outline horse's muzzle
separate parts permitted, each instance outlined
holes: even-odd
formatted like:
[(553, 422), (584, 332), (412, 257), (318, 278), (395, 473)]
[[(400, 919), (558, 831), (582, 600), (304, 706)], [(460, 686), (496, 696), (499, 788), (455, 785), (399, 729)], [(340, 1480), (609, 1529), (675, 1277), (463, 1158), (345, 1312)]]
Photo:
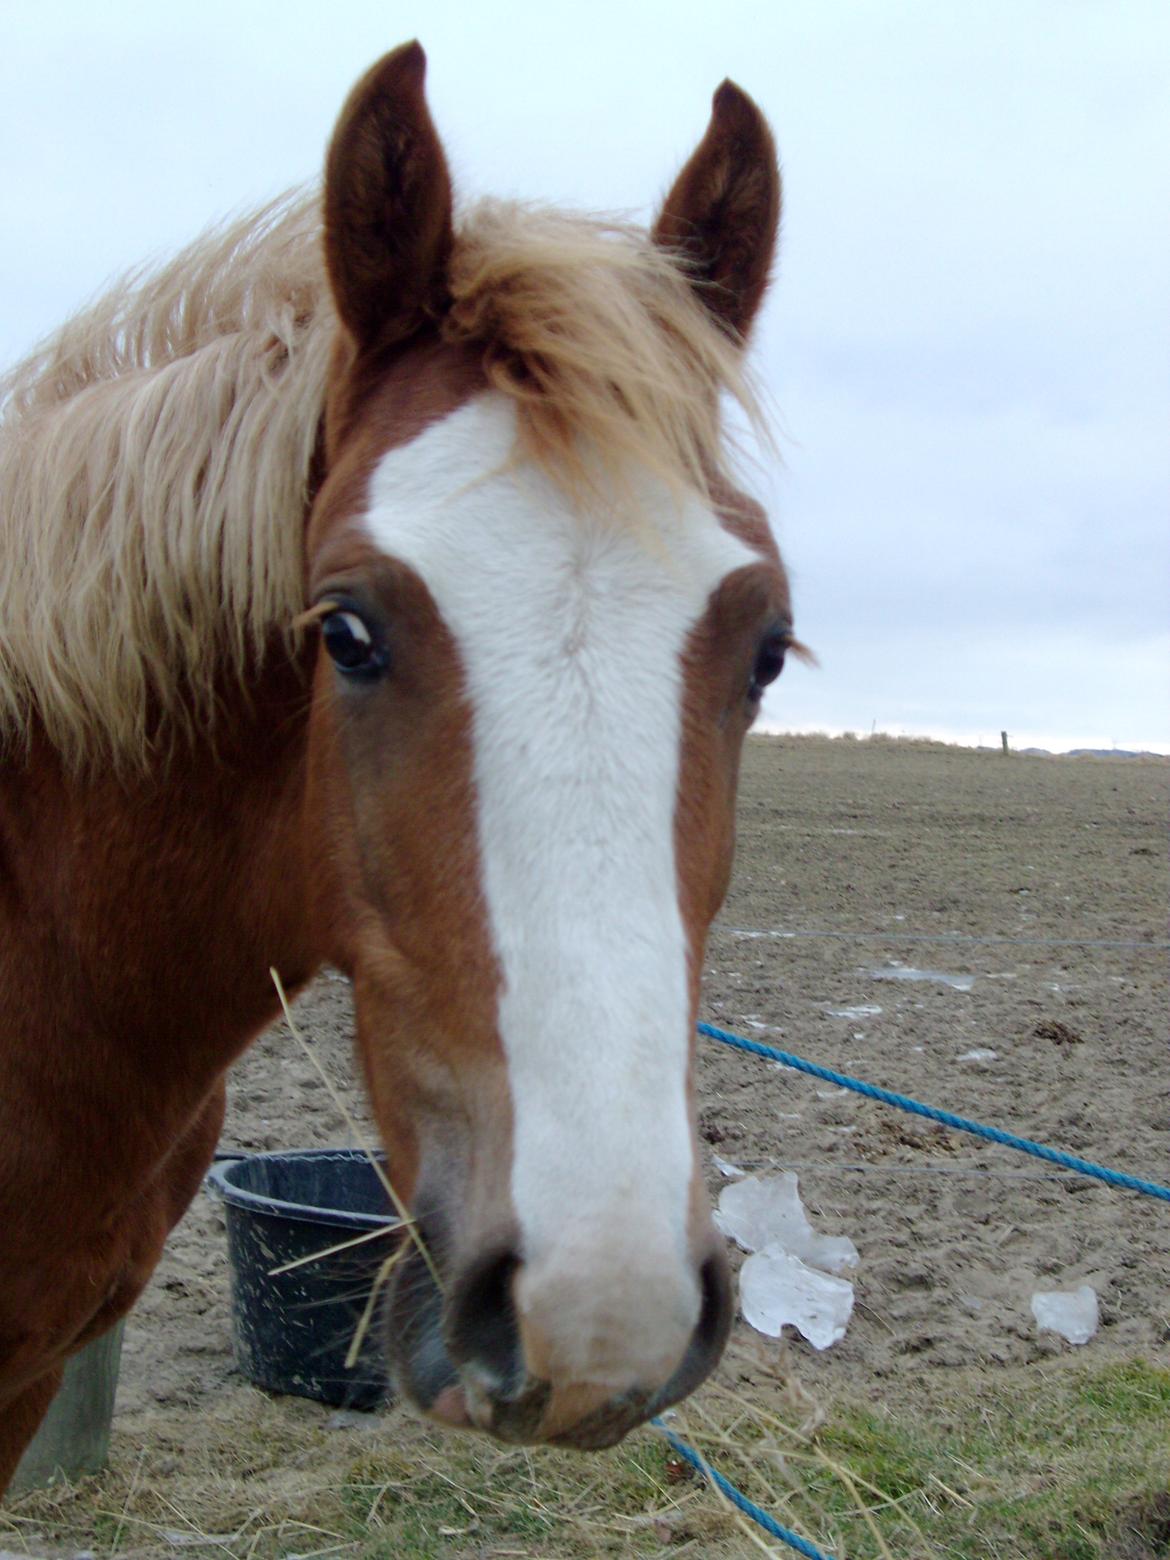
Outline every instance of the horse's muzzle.
[[(665, 1347), (645, 1380), (633, 1359), (624, 1374), (636, 1384), (616, 1386), (601, 1380), (548, 1379), (532, 1372), (526, 1362), (515, 1298), (522, 1262), (509, 1247), (497, 1248), (444, 1280), (445, 1294), (440, 1291), (430, 1264), (416, 1248), (403, 1258), (387, 1306), (388, 1351), (398, 1389), (421, 1410), (444, 1424), (483, 1430), (505, 1443), (546, 1443), (586, 1450), (612, 1446), (631, 1430), (687, 1395), (709, 1374), (723, 1351), (733, 1313), (726, 1256), (712, 1233), (711, 1248), (698, 1269), (699, 1315), (688, 1339), (684, 1334), (675, 1348)], [(649, 1288), (637, 1303), (653, 1308), (656, 1297)]]

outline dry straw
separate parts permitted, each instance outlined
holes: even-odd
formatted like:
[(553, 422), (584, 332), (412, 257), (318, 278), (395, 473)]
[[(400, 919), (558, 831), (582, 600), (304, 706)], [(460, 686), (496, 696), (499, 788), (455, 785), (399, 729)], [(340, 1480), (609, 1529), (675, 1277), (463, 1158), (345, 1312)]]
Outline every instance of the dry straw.
[[(429, 1270), (437, 1288), (442, 1291), (444, 1287), (441, 1277), (430, 1253), (420, 1234), (417, 1222), (395, 1189), (382, 1162), (348, 1109), (313, 1048), (301, 1033), (292, 1015), (283, 983), (276, 969), (270, 967), (270, 976), (275, 986), (285, 1019), (290, 1031), (318, 1073), (331, 1099), (348, 1126), (361, 1150), (367, 1157), (401, 1222), (401, 1227), (406, 1231)], [(396, 1253), (387, 1262), (392, 1263), (402, 1253)]]

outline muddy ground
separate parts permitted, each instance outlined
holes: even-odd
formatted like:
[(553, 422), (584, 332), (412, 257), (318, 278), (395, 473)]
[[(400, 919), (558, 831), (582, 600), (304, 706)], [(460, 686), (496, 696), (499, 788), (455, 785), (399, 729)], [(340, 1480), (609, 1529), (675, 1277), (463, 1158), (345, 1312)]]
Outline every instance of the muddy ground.
[[(1170, 1180), (1170, 1049), (1167, 1042), (1166, 809), (1170, 764), (1154, 761), (1027, 758), (898, 742), (757, 738), (748, 743), (741, 794), (738, 866), (727, 905), (709, 944), (703, 1016), (823, 1064), (1157, 1181)], [(701, 1128), (713, 1153), (744, 1168), (793, 1167), (819, 1227), (851, 1237), (860, 1250), (856, 1309), (845, 1340), (821, 1355), (799, 1341), (781, 1346), (747, 1332), (729, 1372), (742, 1391), (774, 1391), (769, 1365), (778, 1360), (816, 1395), (913, 1393), (925, 1373), (1018, 1366), (1072, 1347), (1037, 1330), (1028, 1305), (1033, 1290), (1093, 1285), (1101, 1298), (1101, 1332), (1078, 1354), (1170, 1360), (1170, 1216), (1165, 1204), (1090, 1182), (703, 1041), (700, 1045)], [(119, 1440), (141, 1444), (161, 1434), (178, 1446), (199, 1435), (200, 1416), (246, 1389), (232, 1371), (225, 1244), (217, 1207), (199, 1198), (128, 1325), (117, 1422)], [(314, 1068), (282, 1026), (272, 1031), (234, 1070), (225, 1145), (246, 1150), (352, 1142)], [(359, 1118), (363, 1116), (350, 1060), (349, 987), (328, 974), (301, 1001), (298, 1020)], [(879, 978), (900, 968), (971, 978), (967, 991), (933, 979)]]

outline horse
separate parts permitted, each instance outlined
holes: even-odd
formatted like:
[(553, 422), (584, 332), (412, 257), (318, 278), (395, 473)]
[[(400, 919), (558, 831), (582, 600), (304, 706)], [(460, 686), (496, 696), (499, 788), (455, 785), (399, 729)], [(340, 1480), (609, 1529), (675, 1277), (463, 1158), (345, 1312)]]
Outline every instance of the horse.
[(417, 1238), (398, 1266), (379, 1322), (397, 1389), (426, 1415), (513, 1442), (605, 1447), (697, 1386), (719, 1359), (733, 1314), (726, 1261), (711, 1220), (697, 1139), (693, 1047), (704, 942), (730, 877), (739, 750), (763, 695), (795, 643), (786, 574), (763, 512), (734, 482), (720, 402), (758, 410), (744, 356), (776, 245), (781, 187), (773, 138), (757, 105), (729, 81), (650, 230), (561, 211), (484, 200), (456, 216), (447, 162), (426, 102), (424, 51), (414, 42), (386, 55), (352, 90), (331, 137), (322, 186), (208, 233), (160, 269), (117, 286), (65, 326), (5, 380), (0, 456), (0, 1490), (58, 1387), (64, 1360), (127, 1313), (206, 1172), (223, 1122), (225, 1070), (277, 1013), (272, 968), (294, 992), (330, 963), (353, 981), (357, 1053), (392, 1176)]

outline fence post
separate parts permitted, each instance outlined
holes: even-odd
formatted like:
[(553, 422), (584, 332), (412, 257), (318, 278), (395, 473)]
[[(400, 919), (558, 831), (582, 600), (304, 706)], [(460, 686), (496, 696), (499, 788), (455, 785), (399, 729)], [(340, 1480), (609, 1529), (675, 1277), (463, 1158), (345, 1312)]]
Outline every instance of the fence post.
[(101, 1471), (106, 1466), (125, 1319), (118, 1321), (111, 1330), (93, 1340), (66, 1362), (62, 1386), (18, 1465), (12, 1487), (18, 1491), (43, 1487), (62, 1475), (67, 1480)]
[(1004, 756), (1009, 756), (1008, 734), (1006, 731), (1001, 731), (1002, 751)]

